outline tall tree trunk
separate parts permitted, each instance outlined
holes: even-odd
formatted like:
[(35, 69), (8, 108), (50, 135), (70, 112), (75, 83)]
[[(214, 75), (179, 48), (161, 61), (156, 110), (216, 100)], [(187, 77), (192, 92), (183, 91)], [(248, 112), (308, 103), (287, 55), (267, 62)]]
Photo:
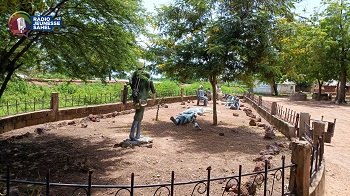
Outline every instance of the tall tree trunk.
[(270, 84), (272, 88), (272, 95), (278, 96), (278, 92), (277, 85), (274, 79), (272, 79), (271, 84)]
[(338, 99), (339, 93), (339, 87), (340, 81), (337, 81), (336, 94), (335, 101), (339, 100)]
[(216, 101), (216, 94), (217, 96), (216, 86), (217, 82), (216, 75), (213, 75), (209, 76), (209, 79), (212, 87), (213, 95), (213, 125), (217, 125), (217, 116)]
[(342, 104), (346, 103), (345, 97), (346, 97), (345, 91), (346, 89), (347, 70), (347, 67), (345, 61), (346, 58), (345, 49), (346, 48), (342, 47), (342, 54), (340, 64), (341, 62), (341, 73), (340, 84), (339, 93), (337, 101), (338, 104)]
[(11, 78), (13, 74), (16, 69), (14, 66), (9, 66), (9, 69), (4, 80), (4, 81), (1, 86), (0, 91), (0, 100), (5, 90), (7, 85)]
[[(346, 103), (345, 98), (346, 94), (345, 93), (346, 84), (347, 74), (347, 67), (345, 62), (346, 58), (346, 53), (344, 43), (341, 47), (340, 64), (341, 62), (341, 75), (340, 82), (341, 80), (340, 86), (338, 98), (337, 102), (338, 104), (342, 104)], [(344, 26), (343, 28), (342, 18), (343, 10), (342, 8), (340, 11), (341, 18), (340, 21), (340, 28), (341, 32), (343, 32)], [(341, 1), (340, 3), (342, 7), (343, 6), (343, 2)], [(342, 38), (346, 37), (342, 33)]]
[(323, 81), (321, 81), (318, 79), (317, 78), (318, 82), (318, 92), (317, 101), (321, 101), (321, 97), (322, 91)]

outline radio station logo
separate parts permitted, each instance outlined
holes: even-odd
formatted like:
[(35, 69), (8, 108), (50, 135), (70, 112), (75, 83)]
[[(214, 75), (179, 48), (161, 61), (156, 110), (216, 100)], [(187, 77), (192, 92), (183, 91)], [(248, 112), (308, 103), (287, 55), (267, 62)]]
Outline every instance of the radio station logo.
[(11, 15), (11, 16), (8, 21), (8, 26), (13, 35), (22, 36), (28, 37), (29, 32), (32, 31), (52, 31), (53, 27), (58, 27), (62, 26), (62, 21), (60, 20), (53, 20), (52, 16), (31, 16), (27, 13), (23, 11), (18, 11)]
[(30, 17), (28, 13), (22, 11), (18, 11), (18, 12), (13, 13), (10, 17), (8, 21), (8, 26), (13, 35), (22, 36), (28, 37), (28, 33), (30, 32), (31, 25), (32, 23)]

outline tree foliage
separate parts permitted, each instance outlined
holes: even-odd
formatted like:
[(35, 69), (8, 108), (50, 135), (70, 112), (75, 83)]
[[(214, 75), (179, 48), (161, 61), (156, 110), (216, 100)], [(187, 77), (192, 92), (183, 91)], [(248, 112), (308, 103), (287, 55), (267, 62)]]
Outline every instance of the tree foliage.
[(46, 1), (40, 0), (28, 1), (6, 0), (0, 2), (0, 23), (5, 24), (12, 13), (19, 10), (26, 11), (29, 15), (42, 16), (51, 16), (62, 21), (62, 26), (58, 28), (54, 28), (52, 32), (31, 31), (28, 38), (24, 37), (16, 37), (10, 34), (4, 25), (1, 26), (0, 39), (6, 41), (0, 43), (0, 80), (2, 84), (0, 92), (0, 98), (8, 82), (16, 70), (24, 69), (22, 70), (38, 68), (42, 70), (48, 70), (64, 74), (74, 78), (86, 79), (92, 76), (104, 78), (112, 71), (121, 73), (131, 69), (137, 62), (138, 57), (140, 53), (140, 49), (136, 42), (136, 37), (145, 31), (145, 23), (144, 10), (139, 0), (124, 1), (120, 0), (50, 0)]
[[(278, 16), (291, 17), (289, 9), (293, 7), (293, 1), (263, 1), (253, 0), (247, 1), (229, 0), (225, 1), (197, 0), (177, 0), (169, 6), (164, 6), (159, 10), (155, 26), (160, 30), (160, 37), (152, 42), (154, 44), (152, 50), (156, 53), (158, 58), (154, 59), (158, 65), (158, 70), (171, 77), (182, 80), (189, 79), (209, 79), (212, 85), (214, 97), (216, 93), (216, 86), (218, 78), (228, 81), (232, 81), (236, 79), (243, 79), (251, 83), (253, 74), (259, 72), (259, 65), (263, 60), (266, 55), (270, 53), (271, 40), (270, 31), (274, 18)], [(217, 123), (216, 114), (216, 105), (214, 100), (213, 107), (214, 112), (213, 119), (215, 125)]]

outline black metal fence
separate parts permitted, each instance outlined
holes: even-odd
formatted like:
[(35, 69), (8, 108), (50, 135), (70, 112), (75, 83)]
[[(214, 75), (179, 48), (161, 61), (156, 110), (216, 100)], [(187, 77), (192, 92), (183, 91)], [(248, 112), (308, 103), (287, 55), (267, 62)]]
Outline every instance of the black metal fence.
[(59, 95), (59, 107), (74, 107), (81, 106), (96, 105), (105, 104), (118, 102), (121, 101), (121, 96), (116, 94), (108, 93), (110, 94), (99, 94), (91, 95), (93, 94), (87, 95)]
[[(171, 174), (170, 182), (162, 184), (139, 185), (135, 185), (135, 176), (132, 172), (130, 185), (96, 185), (92, 183), (93, 179), (92, 171), (88, 172), (87, 184), (67, 184), (50, 182), (50, 172), (47, 173), (45, 182), (37, 182), (11, 179), (10, 165), (6, 170), (5, 179), (0, 179), (0, 191), (5, 190), (0, 195), (10, 196), (11, 190), (16, 190), (26, 195), (62, 195), (67, 196), (84, 195), (88, 196), (106, 194), (103, 192), (108, 190), (109, 195), (131, 195), (129, 196), (139, 195), (139, 190), (143, 190), (143, 195), (192, 195), (231, 195), (234, 193), (238, 195), (262, 195), (266, 196), (279, 195), (289, 195), (292, 193), (288, 189), (287, 180), (290, 178), (285, 174), (289, 171), (295, 169), (296, 165), (294, 164), (285, 165), (285, 158), (283, 155), (282, 160), (282, 166), (270, 169), (268, 169), (268, 163), (266, 160), (264, 170), (250, 173), (242, 174), (242, 167), (240, 164), (238, 175), (218, 178), (211, 178), (211, 167), (207, 167), (207, 179), (197, 180), (186, 182), (175, 182), (175, 175), (174, 170)], [(188, 191), (183, 187), (192, 187)], [(27, 188), (31, 186), (31, 190), (22, 190)]]
[[(63, 94), (59, 94), (59, 108), (84, 106), (105, 104), (118, 102), (121, 101), (121, 94), (111, 93), (107, 94), (89, 94), (81, 95)], [(0, 104), (0, 117), (5, 116), (22, 113), (36, 111), (46, 109), (50, 109), (51, 97), (32, 98), (34, 100), (21, 100), (5, 101)], [(181, 91), (165, 91), (163, 92), (157, 92), (156, 95), (158, 97), (172, 97), (181, 96)], [(189, 91), (184, 91), (184, 95), (187, 96), (195, 95), (195, 91)], [(131, 100), (131, 91), (128, 92), (127, 100)], [(151, 95), (148, 97), (151, 98)]]
[(51, 98), (52, 97), (42, 97), (40, 98), (34, 98), (31, 100), (21, 100), (7, 101), (0, 103), (0, 116), (5, 116), (19, 113), (28, 112), (39, 110), (48, 109), (50, 108)]

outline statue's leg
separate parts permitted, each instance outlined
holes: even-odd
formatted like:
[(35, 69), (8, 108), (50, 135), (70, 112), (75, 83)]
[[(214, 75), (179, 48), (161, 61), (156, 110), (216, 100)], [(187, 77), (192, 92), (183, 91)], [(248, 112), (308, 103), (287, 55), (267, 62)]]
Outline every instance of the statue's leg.
[(129, 136), (130, 140), (135, 141), (136, 139), (134, 135), (135, 129), (138, 125), (139, 123), (139, 122), (134, 120), (132, 124), (132, 125)]
[(140, 135), (141, 125), (141, 121), (138, 121), (137, 125), (137, 129), (135, 138), (138, 139), (139, 139), (143, 136)]

